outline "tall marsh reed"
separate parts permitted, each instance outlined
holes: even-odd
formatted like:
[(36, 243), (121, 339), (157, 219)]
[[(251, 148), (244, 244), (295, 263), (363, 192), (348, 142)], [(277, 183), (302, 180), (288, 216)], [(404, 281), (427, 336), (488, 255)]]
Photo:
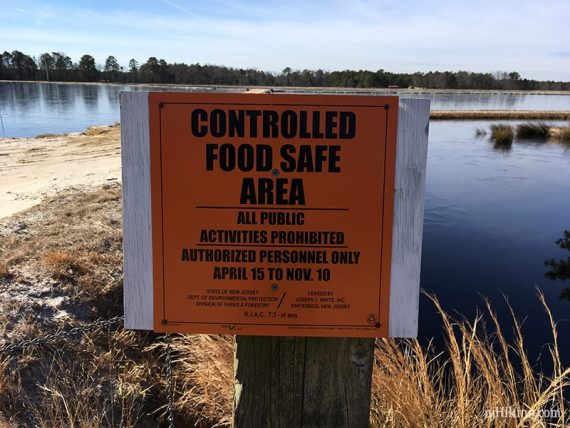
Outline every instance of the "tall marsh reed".
[[(491, 133), (490, 138), (498, 148), (510, 147), (514, 138), (521, 140), (557, 141), (565, 143), (570, 142), (570, 125), (561, 127), (553, 126), (540, 122), (536, 123), (530, 122), (525, 122), (514, 127), (508, 124), (491, 124), (490, 129)], [(483, 128), (476, 128), (475, 133), (475, 137), (481, 137), (487, 134)]]
[[(486, 302), (486, 314), (480, 314), (473, 320), (455, 320), (445, 312), (435, 297), (430, 297), (441, 315), (446, 344), (444, 349), (438, 349), (432, 344), (424, 347), (418, 340), (377, 339), (372, 385), (371, 422), (372, 427), (462, 427), (466, 428), (501, 427), (567, 427), (570, 422), (568, 411), (570, 405), (563, 395), (570, 384), (570, 368), (563, 367), (559, 351), (557, 327), (542, 294), (538, 294), (545, 310), (545, 321), (550, 323), (552, 334), (549, 356), (554, 369), (551, 375), (540, 372), (526, 354), (522, 328), (513, 311), (514, 339), (509, 342), (490, 303)], [(199, 426), (230, 426), (233, 382), (233, 340), (227, 337), (215, 336), (179, 336), (174, 338), (172, 346), (177, 356), (176, 371), (176, 408), (187, 418), (195, 417)]]
[(504, 146), (511, 146), (514, 136), (514, 131), (512, 126), (504, 124), (493, 124), (490, 126), (491, 130), (491, 138), (497, 145)]
[[(563, 367), (559, 351), (557, 328), (542, 294), (538, 294), (545, 310), (545, 317), (552, 330), (552, 341), (548, 351), (553, 367), (553, 374), (547, 375), (538, 371), (526, 352), (521, 324), (511, 309), (514, 328), (514, 341), (508, 342), (497, 317), (490, 304), (486, 301), (486, 314), (477, 316), (473, 321), (452, 319), (441, 307), (437, 299), (431, 297), (442, 318), (446, 343), (446, 349), (438, 350), (432, 346), (422, 347), (417, 340), (396, 341), (383, 339), (377, 340), (376, 369), (373, 374), (373, 401), (371, 418), (374, 426), (381, 427), (421, 426), (426, 427), (567, 427), (570, 422), (568, 413), (569, 404), (563, 394), (570, 384), (570, 368)], [(492, 331), (487, 331), (490, 323)]]
[(527, 122), (528, 123), (519, 124), (516, 128), (516, 137), (519, 139), (530, 139), (545, 140), (549, 138), (550, 134), (550, 129), (551, 127), (546, 124), (541, 122), (537, 123)]

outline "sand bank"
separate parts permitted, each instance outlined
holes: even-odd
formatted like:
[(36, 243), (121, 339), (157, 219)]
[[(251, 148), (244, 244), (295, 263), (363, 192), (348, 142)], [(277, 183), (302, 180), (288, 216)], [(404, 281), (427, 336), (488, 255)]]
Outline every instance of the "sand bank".
[(35, 138), (0, 139), (0, 219), (39, 203), (44, 197), (54, 195), (63, 189), (75, 186), (80, 187), (98, 185), (106, 182), (121, 181), (120, 158), (120, 136), (119, 125), (89, 128), (86, 132)]

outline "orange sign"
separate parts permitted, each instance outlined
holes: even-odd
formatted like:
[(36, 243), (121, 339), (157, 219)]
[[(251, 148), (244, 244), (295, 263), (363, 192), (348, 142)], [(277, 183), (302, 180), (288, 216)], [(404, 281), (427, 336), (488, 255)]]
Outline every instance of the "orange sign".
[(168, 93), (150, 93), (151, 173), (155, 332), (213, 333), (289, 336), (387, 337), (388, 319), (398, 97), (302, 95)]

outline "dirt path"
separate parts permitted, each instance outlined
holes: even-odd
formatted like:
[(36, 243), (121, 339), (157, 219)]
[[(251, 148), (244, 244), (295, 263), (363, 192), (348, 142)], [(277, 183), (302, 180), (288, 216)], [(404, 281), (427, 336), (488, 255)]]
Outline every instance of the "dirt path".
[(74, 186), (81, 187), (97, 185), (107, 182), (121, 181), (120, 157), (120, 127), (115, 125), (90, 128), (83, 133), (76, 133), (38, 138), (0, 139), (0, 219), (39, 203), (45, 196), (51, 196), (64, 189)]

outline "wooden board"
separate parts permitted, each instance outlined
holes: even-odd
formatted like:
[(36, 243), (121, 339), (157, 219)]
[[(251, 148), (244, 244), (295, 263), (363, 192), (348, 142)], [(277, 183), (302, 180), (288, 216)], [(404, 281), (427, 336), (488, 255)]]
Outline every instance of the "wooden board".
[(148, 92), (122, 92), (120, 97), (121, 115), (121, 144), (123, 196), (123, 231), (125, 328), (132, 329), (152, 330), (153, 326), (152, 249), (150, 191), (150, 151), (148, 101)]

